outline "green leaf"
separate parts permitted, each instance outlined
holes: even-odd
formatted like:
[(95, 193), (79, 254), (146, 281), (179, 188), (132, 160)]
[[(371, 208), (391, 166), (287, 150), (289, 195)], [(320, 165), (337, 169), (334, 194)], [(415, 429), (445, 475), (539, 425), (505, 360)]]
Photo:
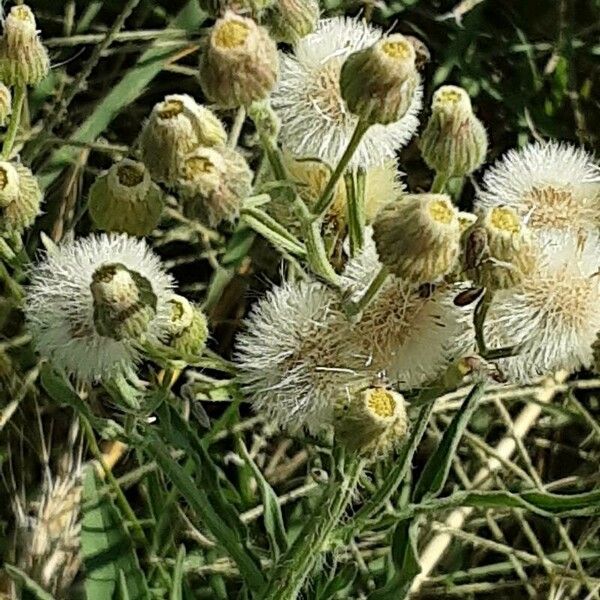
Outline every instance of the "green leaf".
[(288, 541), (280, 505), (278, 502), (277, 496), (250, 455), (244, 443), (240, 440), (239, 447), (244, 459), (251, 469), (258, 485), (264, 508), (263, 518), (270, 544), (273, 558), (277, 559), (280, 553), (288, 549)]
[(329, 600), (339, 594), (340, 599), (350, 597), (352, 586), (357, 575), (357, 567), (354, 565), (346, 565), (332, 578), (327, 583), (317, 595), (317, 600)]
[[(156, 412), (160, 429), (165, 440), (172, 445), (185, 451), (186, 455), (194, 461), (200, 479), (200, 483), (205, 491), (212, 505), (216, 507), (220, 515), (237, 535), (240, 540), (244, 540), (248, 537), (246, 528), (240, 519), (239, 514), (230, 500), (226, 498), (223, 489), (222, 482), (229, 483), (225, 478), (221, 476), (219, 471), (198, 435), (173, 407), (163, 403)], [(238, 494), (234, 487), (230, 485), (229, 490), (233, 495)]]
[(42, 588), (23, 571), (15, 566), (4, 564), (3, 567), (11, 579), (31, 593), (37, 600), (54, 600), (53, 596)]
[(149, 430), (145, 439), (145, 447), (163, 471), (170, 479), (197, 515), (203, 526), (207, 527), (211, 533), (236, 563), (244, 579), (251, 588), (257, 590), (264, 584), (264, 579), (258, 563), (241, 542), (238, 536), (221, 517), (209, 500), (204, 486), (199, 486), (186, 474), (184, 470), (171, 456), (169, 449), (160, 438), (156, 431)]
[(399, 522), (395, 527), (391, 543), (391, 556), (394, 567), (394, 574), (391, 580), (382, 588), (374, 592), (369, 596), (369, 600), (401, 600), (407, 596), (413, 580), (421, 571), (418, 556), (416, 541), (418, 526), (418, 522), (413, 520), (405, 520)]
[[(121, 110), (134, 102), (144, 91), (153, 78), (157, 76), (174, 55), (173, 50), (166, 50), (157, 44), (144, 52), (135, 65), (109, 92), (86, 120), (70, 137), (71, 141), (82, 142), (93, 142), (107, 127), (113, 119)], [(71, 146), (66, 146), (56, 150), (50, 158), (49, 163), (38, 176), (41, 185), (44, 190), (53, 183), (65, 167), (72, 163), (80, 150)], [(169, 25), (177, 29), (184, 29), (190, 32), (195, 32), (204, 20), (205, 16), (199, 8), (197, 0), (190, 0)]]
[(82, 555), (85, 567), (85, 589), (88, 600), (97, 600), (101, 598), (112, 598), (117, 591), (124, 599), (120, 585), (122, 572), (126, 582), (127, 600), (149, 599), (149, 591), (143, 574), (140, 569), (132, 543), (123, 526), (123, 517), (113, 503), (108, 494), (100, 494), (102, 484), (94, 468), (90, 466), (85, 472), (83, 482), (83, 511), (81, 533), (81, 541)]
[(479, 382), (472, 389), (453, 418), (445, 432), (436, 450), (429, 458), (413, 491), (413, 501), (417, 503), (426, 498), (436, 496), (441, 492), (446, 480), (459, 443), (464, 431), (484, 392), (485, 383)]
[(173, 574), (172, 587), (169, 598), (171, 600), (183, 600), (183, 592), (182, 588), (183, 582), (183, 569), (186, 552), (185, 547), (181, 545), (178, 552)]

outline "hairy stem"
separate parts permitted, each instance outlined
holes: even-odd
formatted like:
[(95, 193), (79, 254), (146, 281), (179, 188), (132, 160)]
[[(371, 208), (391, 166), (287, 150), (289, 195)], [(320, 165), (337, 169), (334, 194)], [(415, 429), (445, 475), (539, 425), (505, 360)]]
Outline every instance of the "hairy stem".
[(359, 478), (364, 466), (364, 461), (357, 457), (350, 457), (345, 465), (343, 478), (336, 480), (331, 483), (326, 496), (315, 513), (306, 524), (288, 551), (283, 554), (272, 570), (270, 578), (266, 588), (260, 596), (261, 600), (292, 600), (297, 598), (304, 582), (314, 567), (326, 545), (333, 530), (343, 516), (351, 500)]
[(361, 298), (356, 302), (349, 305), (346, 310), (350, 317), (357, 315), (366, 308), (377, 294), (389, 276), (389, 269), (384, 265), (377, 274)]
[(345, 177), (347, 194), (347, 212), (348, 228), (350, 243), (350, 254), (353, 258), (361, 251), (364, 245), (365, 211), (365, 172), (362, 168), (358, 170), (346, 173)]
[(430, 192), (433, 193), (444, 193), (446, 190), (446, 186), (448, 182), (448, 178), (445, 174), (437, 171), (431, 187)]
[(15, 87), (15, 91), (12, 109), (12, 113), (8, 129), (5, 136), (1, 154), (1, 158), (4, 160), (9, 160), (15, 142), (18, 131), (20, 125), (22, 112), (26, 97), (27, 87), (23, 84), (17, 84)]
[(314, 208), (314, 218), (320, 220), (327, 212), (330, 207), (334, 197), (334, 191), (338, 182), (345, 172), (347, 167), (363, 137), (370, 125), (361, 119), (357, 124), (352, 136), (342, 156)]

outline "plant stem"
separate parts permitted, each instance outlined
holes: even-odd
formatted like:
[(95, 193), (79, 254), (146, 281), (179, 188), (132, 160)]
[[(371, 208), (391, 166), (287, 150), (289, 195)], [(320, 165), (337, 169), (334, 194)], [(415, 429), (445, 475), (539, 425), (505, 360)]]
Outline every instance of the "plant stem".
[(108, 481), (110, 487), (115, 495), (118, 504), (124, 516), (132, 525), (134, 532), (134, 539), (146, 546), (148, 545), (144, 532), (134, 512), (128, 503), (126, 498), (111, 470), (106, 463), (104, 457), (97, 444), (94, 432), (90, 423), (84, 416), (80, 415), (80, 421), (82, 424), (86, 439), (91, 452), (99, 463)]
[(347, 172), (345, 176), (347, 196), (347, 212), (348, 228), (350, 243), (350, 253), (351, 257), (356, 256), (362, 249), (364, 245), (365, 211), (364, 201), (365, 199), (365, 172), (362, 168), (357, 170)]
[[(308, 261), (314, 273), (332, 285), (337, 287), (339, 283), (339, 277), (329, 261), (321, 233), (321, 221), (315, 221), (312, 214), (300, 196), (294, 191), (293, 203), (302, 225)], [(258, 119), (255, 123), (262, 145), (276, 178), (281, 181), (292, 181), (287, 175), (287, 171), (283, 162), (280, 151), (273, 139), (268, 133), (261, 130)]]
[(485, 321), (492, 299), (492, 293), (486, 289), (475, 309), (474, 316), (474, 324), (476, 340), (479, 354), (484, 358), (487, 353), (487, 347), (485, 342), (484, 327)]
[(233, 123), (230, 132), (227, 144), (230, 148), (235, 148), (239, 140), (240, 135), (243, 127), (246, 116), (246, 111), (244, 107), (240, 107), (237, 112)]
[(448, 178), (445, 174), (440, 172), (436, 172), (436, 174), (432, 184), (430, 192), (433, 193), (444, 193), (445, 191), (448, 180)]
[(313, 210), (315, 219), (321, 219), (327, 212), (333, 200), (335, 187), (340, 179), (344, 174), (348, 165), (364, 135), (370, 126), (365, 120), (359, 120), (348, 144), (343, 154)]
[(303, 584), (318, 560), (333, 530), (343, 516), (352, 498), (356, 486), (364, 466), (364, 461), (357, 457), (351, 456), (345, 465), (343, 478), (332, 482), (328, 488), (327, 495), (317, 510), (307, 522), (293, 544), (287, 552), (283, 554), (273, 568), (267, 587), (259, 598), (263, 600), (294, 600), (298, 596)]
[(20, 124), (22, 111), (25, 102), (27, 90), (26, 85), (22, 84), (17, 84), (15, 87), (15, 91), (12, 109), (12, 113), (8, 129), (5, 136), (1, 155), (1, 157), (4, 161), (9, 159), (14, 145)]
[(349, 316), (353, 316), (357, 315), (366, 308), (379, 291), (387, 279), (389, 272), (388, 267), (383, 265), (361, 298), (356, 302), (349, 305), (346, 310)]

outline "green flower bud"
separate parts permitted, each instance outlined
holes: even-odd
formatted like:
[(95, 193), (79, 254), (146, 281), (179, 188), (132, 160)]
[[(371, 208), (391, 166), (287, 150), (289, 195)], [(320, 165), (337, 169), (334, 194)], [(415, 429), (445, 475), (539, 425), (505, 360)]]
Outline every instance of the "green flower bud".
[(481, 121), (474, 115), (470, 99), (466, 91), (459, 87), (449, 85), (442, 87), (435, 92), (432, 103), (432, 114), (422, 135), (420, 144), (423, 158), (430, 168), (449, 177), (458, 177), (470, 174), (483, 164), (487, 151), (487, 134)]
[(144, 335), (156, 314), (157, 298), (152, 289), (150, 282), (143, 276), (119, 263), (104, 264), (94, 272), (90, 286), (93, 299), (93, 317), (95, 329), (99, 335), (117, 340), (124, 340), (143, 341)]
[(260, 12), (267, 8), (272, 4), (273, 0), (199, 0), (199, 4), (201, 9), (213, 17), (217, 18), (223, 15), (227, 10), (231, 10), (236, 13), (251, 12), (255, 14)]
[(206, 318), (201, 309), (191, 304), (186, 298), (174, 294), (168, 301), (171, 308), (170, 318), (169, 322), (170, 334), (167, 343), (171, 348), (184, 357), (195, 357), (200, 355), (206, 344), (208, 337), (208, 327)]
[(336, 404), (335, 411), (335, 418), (334, 423), (336, 440), (351, 451), (372, 459), (388, 457), (403, 440), (407, 432), (408, 426), (404, 397), (400, 394), (381, 386), (376, 386), (347, 397)]
[(269, 36), (267, 31), (251, 19), (239, 16), (227, 11), (224, 17), (215, 23), (200, 62), (200, 78), (202, 89), (209, 100), (224, 108), (233, 108), (241, 106), (247, 106), (268, 96), (276, 84), (279, 67), (279, 59), (275, 42)]
[(142, 158), (154, 180), (170, 185), (175, 183), (182, 158), (198, 146), (205, 146), (209, 147), (223, 145), (228, 138), (222, 122), (207, 108), (198, 104), (191, 96), (183, 94), (167, 95), (164, 100), (155, 105), (149, 118), (142, 129), (139, 142)]
[(42, 196), (37, 180), (30, 170), (22, 164), (0, 161), (0, 235), (13, 234), (20, 234), (31, 225), (40, 211)]
[(4, 84), (0, 82), (0, 126), (5, 126), (7, 122), (8, 118), (12, 111), (12, 96), (10, 90)]
[(536, 267), (536, 257), (530, 233), (515, 210), (507, 206), (496, 206), (482, 214), (477, 223), (466, 232), (465, 237), (464, 267), (467, 276), (477, 284), (493, 290), (510, 288), (519, 285)]
[(233, 221), (238, 215), (243, 200), (250, 195), (252, 188), (252, 174), (244, 158), (237, 151), (224, 147), (219, 150), (208, 148), (199, 148), (185, 157), (182, 164), (178, 185), (181, 197), (184, 201), (184, 211), (189, 217), (207, 221), (212, 227), (224, 220)]
[(433, 282), (451, 272), (455, 266), (459, 255), (460, 243), (460, 229), (458, 212), (446, 194), (413, 194), (404, 196), (399, 201), (390, 203), (379, 212), (373, 224), (375, 241), (380, 260), (395, 275), (419, 285)]
[(158, 224), (165, 202), (164, 195), (161, 189), (151, 180), (150, 175), (143, 163), (124, 159), (99, 176), (90, 188), (89, 197), (89, 211), (95, 226), (102, 230), (127, 233), (131, 235), (143, 236), (149, 234)]
[(20, 5), (12, 7), (4, 23), (4, 34), (0, 40), (0, 78), (6, 85), (36, 85), (44, 79), (49, 71), (50, 64), (46, 49), (41, 42), (38, 35), (35, 18), (30, 8), (26, 5)]
[(274, 4), (267, 11), (265, 17), (265, 21), (274, 40), (278, 42), (285, 42), (290, 44), (294, 44), (300, 39), (313, 32), (316, 27), (320, 13), (319, 4), (317, 0), (276, 0)]
[(351, 112), (370, 124), (388, 124), (400, 120), (410, 107), (416, 89), (419, 83), (419, 76), (415, 65), (416, 53), (413, 45), (402, 34), (394, 34), (383, 38), (367, 49), (353, 53), (346, 59), (341, 70), (340, 81), (342, 96)]

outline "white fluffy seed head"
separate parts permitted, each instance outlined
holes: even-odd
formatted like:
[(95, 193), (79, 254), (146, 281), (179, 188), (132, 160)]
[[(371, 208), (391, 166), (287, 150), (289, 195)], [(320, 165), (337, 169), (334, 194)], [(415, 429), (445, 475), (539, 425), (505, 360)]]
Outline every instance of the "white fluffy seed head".
[[(273, 106), (281, 120), (281, 138), (284, 148), (295, 157), (318, 158), (333, 166), (337, 164), (350, 139), (358, 121), (358, 117), (350, 113), (341, 95), (339, 77), (344, 60), (352, 53), (370, 47), (382, 37), (382, 31), (356, 19), (337, 17), (320, 21), (315, 31), (298, 41), (292, 54), (281, 54), (281, 74), (279, 83), (272, 95)], [(370, 127), (358, 147), (350, 166), (368, 168), (394, 158), (397, 150), (406, 144), (414, 134), (418, 126), (417, 115), (421, 107), (422, 89), (418, 86), (406, 114), (399, 121), (384, 125), (377, 124)]]
[(522, 349), (517, 356), (500, 360), (499, 367), (509, 379), (521, 382), (529, 382), (537, 377), (547, 375), (559, 370), (574, 371), (592, 363), (592, 345), (600, 328), (600, 242), (597, 235), (592, 235), (583, 243), (573, 236), (563, 235), (545, 235), (542, 241), (542, 259), (535, 270), (516, 289), (496, 292), (487, 317), (485, 331), (487, 344), (490, 348), (505, 347), (523, 344)]
[[(454, 304), (453, 299), (463, 288), (462, 284), (452, 285), (443, 284), (426, 292), (407, 281), (390, 275), (380, 291), (363, 313), (359, 322), (354, 325), (346, 343), (361, 359), (364, 366), (372, 373), (385, 372), (391, 381), (404, 390), (418, 387), (439, 377), (450, 362), (470, 349), (472, 344), (472, 306), (460, 307)], [(349, 261), (342, 276), (342, 285), (354, 302), (362, 296), (381, 267), (369, 227), (364, 250), (355, 258)]]
[(530, 144), (520, 150), (511, 150), (484, 174), (483, 187), (478, 196), (477, 206), (486, 208), (501, 204), (509, 205), (516, 209), (532, 231), (578, 232), (597, 228), (600, 221), (600, 168), (586, 151), (568, 144), (555, 141)]
[(238, 337), (236, 358), (240, 371), (240, 381), (258, 413), (264, 414), (282, 428), (292, 429), (305, 426), (314, 431), (331, 420), (333, 408), (337, 399), (349, 393), (364, 382), (364, 375), (359, 371), (356, 357), (343, 353), (342, 342), (347, 336), (347, 323), (334, 292), (322, 284), (314, 282), (288, 282), (272, 290), (252, 308), (246, 323), (246, 331)]
[(153, 254), (145, 242), (122, 235), (106, 235), (102, 234), (68, 242), (45, 255), (40, 263), (32, 270), (26, 305), (27, 320), (39, 352), (50, 360), (54, 366), (81, 381), (91, 382), (98, 378), (105, 378), (129, 372), (140, 355), (138, 345), (130, 339), (117, 339), (99, 334), (95, 323), (94, 298), (90, 287), (95, 273), (105, 265), (118, 264), (139, 275), (147, 281), (156, 300), (153, 318), (146, 324), (144, 337), (150, 342), (164, 338), (168, 332), (170, 309), (168, 302), (173, 282), (171, 277), (165, 273), (157, 256)]

